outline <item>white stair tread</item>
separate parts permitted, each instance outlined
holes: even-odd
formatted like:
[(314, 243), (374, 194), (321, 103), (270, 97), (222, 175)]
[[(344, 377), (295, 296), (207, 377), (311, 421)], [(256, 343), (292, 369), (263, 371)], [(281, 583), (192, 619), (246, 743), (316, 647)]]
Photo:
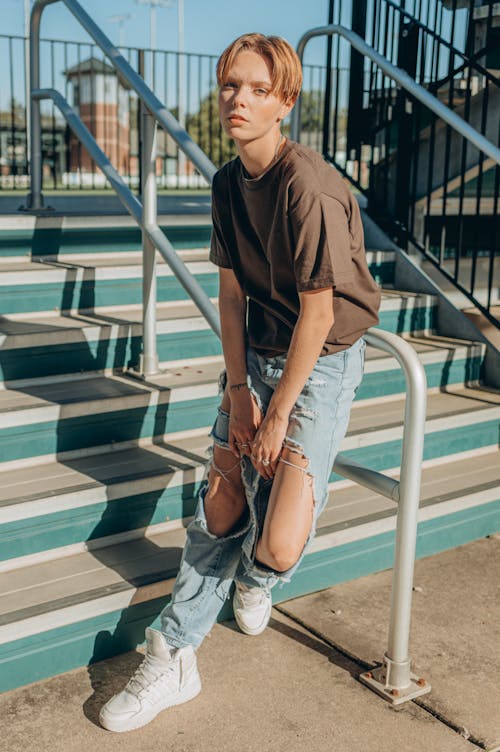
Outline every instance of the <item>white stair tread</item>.
[[(108, 595), (122, 588), (134, 590), (142, 584), (172, 576), (172, 568), (177, 565), (185, 531), (179, 528), (140, 539), (51, 561), (47, 561), (13, 571), (0, 573), (0, 625), (10, 624), (45, 613)], [(491, 452), (466, 460), (462, 459), (434, 468), (428, 468), (423, 470), (422, 508), (437, 505), (452, 496), (456, 499), (473, 494), (477, 489), (492, 489), (500, 495), (500, 464)], [(375, 495), (358, 486), (338, 489), (331, 496), (329, 505), (321, 519), (317, 540), (327, 536), (333, 529), (366, 525), (368, 521), (395, 513), (395, 506), (390, 511)]]
[(2, 507), (31, 500), (51, 499), (62, 494), (73, 494), (83, 491), (108, 487), (107, 499), (110, 498), (110, 487), (116, 484), (127, 486), (130, 494), (134, 493), (133, 483), (145, 479), (149, 488), (164, 487), (166, 477), (179, 470), (185, 475), (206, 461), (206, 452), (209, 445), (208, 428), (204, 428), (194, 435), (184, 438), (175, 438), (175, 442), (161, 442), (119, 451), (108, 452), (61, 462), (55, 461), (44, 464), (0, 472), (0, 521)]
[[(23, 259), (16, 258), (3, 260), (0, 267), (2, 273), (29, 272), (38, 272), (42, 274), (56, 270), (81, 269), (79, 268), (93, 269), (113, 267), (112, 269), (134, 267), (141, 273), (142, 263), (142, 253), (138, 251), (126, 251), (122, 253), (82, 254), (43, 254), (34, 259), (27, 257)], [(208, 248), (203, 245), (198, 248), (183, 249), (177, 250), (177, 254), (184, 262), (201, 261), (208, 261)], [(157, 253), (158, 262), (164, 265), (161, 255)]]
[[(204, 427), (185, 437), (172, 436), (171, 440), (124, 449), (98, 453), (94, 455), (19, 467), (0, 471), (0, 522), (2, 507), (38, 499), (40, 509), (37, 514), (42, 514), (44, 505), (57, 496), (72, 494), (107, 487), (108, 498), (112, 484), (123, 486), (112, 495), (125, 494), (125, 485), (130, 495), (141, 492), (142, 484), (134, 490), (134, 483), (145, 481), (150, 490), (165, 486), (165, 477), (181, 469), (184, 474), (204, 463), (209, 442), (208, 433), (210, 427)], [(497, 419), (500, 413), (500, 394), (479, 389), (458, 388), (447, 392), (429, 394), (427, 405), (427, 431), (440, 429), (461, 420), (466, 423)], [(347, 435), (340, 451), (373, 444), (378, 440), (401, 438), (405, 401), (402, 397), (393, 401), (366, 405), (362, 402), (354, 403)]]
[[(69, 375), (65, 378), (33, 380), (28, 386), (23, 384), (19, 387), (14, 384), (9, 388), (0, 390), (0, 415), (17, 411), (59, 405), (74, 405), (55, 417), (65, 417), (78, 414), (78, 404), (92, 402), (97, 412), (110, 409), (122, 409), (118, 404), (113, 408), (97, 404), (102, 400), (123, 399), (127, 398), (141, 405), (150, 404), (153, 389), (172, 390), (216, 382), (223, 365), (222, 356), (211, 356), (192, 362), (187, 358), (184, 364), (177, 362), (170, 369), (167, 362), (162, 373), (148, 379), (146, 384), (131, 377), (91, 375), (74, 379)], [(421, 358), (422, 362), (447, 359), (454, 350), (457, 357), (465, 355), (460, 349), (481, 348), (481, 344), (435, 336), (426, 337), (404, 337), (409, 341)], [(367, 347), (365, 372), (386, 368), (391, 361), (391, 367), (399, 367), (392, 356), (376, 348)], [(83, 408), (88, 413), (89, 404)]]
[[(60, 271), (86, 269), (86, 270), (111, 268), (115, 270), (135, 269), (140, 276), (142, 272), (142, 253), (138, 251), (125, 251), (123, 252), (76, 254), (48, 254), (39, 255), (34, 259), (30, 257), (17, 257), (4, 259), (1, 264), (2, 273), (19, 273), (35, 272), (46, 273)], [(209, 248), (207, 243), (196, 248), (180, 249), (175, 252), (185, 262), (209, 262)], [(394, 251), (367, 251), (368, 262), (392, 259), (394, 255)], [(158, 271), (169, 267), (157, 251)], [(212, 270), (216, 272), (218, 267), (212, 266)]]

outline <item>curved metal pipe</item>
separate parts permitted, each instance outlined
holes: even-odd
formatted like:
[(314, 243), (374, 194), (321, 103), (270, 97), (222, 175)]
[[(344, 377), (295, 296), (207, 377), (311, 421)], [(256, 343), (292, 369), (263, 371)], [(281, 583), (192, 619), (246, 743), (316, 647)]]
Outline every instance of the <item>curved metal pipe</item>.
[[(418, 100), (430, 109), (481, 151), (486, 154), (498, 164), (500, 164), (500, 149), (467, 123), (451, 109), (447, 107), (425, 89), (414, 81), (409, 74), (392, 64), (369, 45), (357, 34), (351, 30), (341, 25), (335, 24), (311, 29), (302, 36), (297, 46), (297, 53), (302, 63), (305, 46), (310, 39), (319, 36), (330, 36), (336, 34), (345, 38), (354, 48), (377, 64), (385, 73)], [(299, 97), (291, 116), (291, 138), (298, 142), (300, 135), (300, 125), (301, 103)]]
[(68, 123), (70, 128), (85, 147), (90, 155), (109, 181), (116, 192), (121, 203), (144, 231), (168, 264), (188, 294), (194, 301), (215, 333), (220, 338), (220, 324), (217, 310), (203, 289), (178, 256), (172, 245), (156, 222), (151, 222), (148, 217), (143, 218), (143, 208), (141, 203), (131, 191), (109, 159), (100, 148), (91, 134), (73, 109), (60, 93), (52, 89), (40, 89), (32, 92), (33, 99), (37, 101), (48, 98), (52, 99)]
[[(136, 93), (156, 120), (168, 133), (210, 184), (216, 171), (216, 167), (151, 90), (144, 81), (76, 0), (36, 0), (33, 6), (30, 19), (30, 77), (32, 90), (38, 90), (40, 86), (40, 26), (42, 14), (45, 6), (62, 1), (108, 58), (116, 70)], [(27, 208), (34, 210), (43, 208), (43, 200), (41, 191), (42, 169), (40, 114), (39, 101), (32, 98), (31, 107), (31, 190), (27, 202)]]

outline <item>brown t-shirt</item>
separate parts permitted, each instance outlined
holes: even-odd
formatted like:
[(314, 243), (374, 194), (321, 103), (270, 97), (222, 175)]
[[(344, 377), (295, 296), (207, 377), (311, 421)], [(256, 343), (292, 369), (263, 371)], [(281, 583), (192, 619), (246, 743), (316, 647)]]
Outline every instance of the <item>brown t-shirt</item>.
[(213, 225), (210, 258), (215, 265), (232, 269), (248, 299), (248, 343), (261, 354), (271, 356), (287, 351), (300, 309), (299, 293), (331, 286), (334, 290), (334, 323), (327, 337), (321, 354), (325, 355), (348, 348), (371, 326), (378, 323), (380, 290), (368, 271), (365, 253), (363, 231), (358, 203), (338, 172), (313, 150), (288, 140), (280, 155), (260, 177), (248, 180), (240, 159), (236, 158), (222, 167), (214, 177), (212, 192)]

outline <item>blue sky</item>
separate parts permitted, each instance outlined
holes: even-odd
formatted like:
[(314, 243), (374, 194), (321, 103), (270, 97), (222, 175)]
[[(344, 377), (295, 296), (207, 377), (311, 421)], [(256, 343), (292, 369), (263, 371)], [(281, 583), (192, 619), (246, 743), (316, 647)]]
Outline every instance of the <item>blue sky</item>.
[[(233, 0), (184, 0), (185, 26), (185, 51), (219, 54), (224, 47), (238, 35), (250, 31), (260, 31), (266, 34), (278, 34), (286, 38), (295, 46), (303, 32), (311, 27), (326, 24), (328, 11), (328, 0)], [(111, 21), (110, 16), (130, 14), (131, 18), (124, 23), (125, 46), (149, 46), (149, 7), (130, 0), (80, 0), (81, 4), (114, 42), (118, 43), (118, 24)], [(45, 9), (42, 24), (42, 36), (51, 38), (84, 41), (88, 38), (61, 2)], [(172, 7), (157, 10), (156, 46), (160, 49), (177, 50), (177, 0), (173, 0)], [(0, 0), (0, 28), (3, 34), (23, 34), (23, 0)], [(309, 43), (308, 60), (315, 63), (324, 63), (324, 43), (318, 39)], [(346, 22), (350, 13), (350, 3), (345, 1)]]

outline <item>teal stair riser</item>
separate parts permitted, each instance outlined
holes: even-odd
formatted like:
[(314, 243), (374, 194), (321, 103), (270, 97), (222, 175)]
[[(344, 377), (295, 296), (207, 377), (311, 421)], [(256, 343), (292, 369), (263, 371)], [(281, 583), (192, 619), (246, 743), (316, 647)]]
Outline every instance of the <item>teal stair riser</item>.
[(200, 483), (187, 483), (176, 487), (163, 489), (57, 513), (45, 515), (0, 526), (0, 559), (5, 560), (112, 535), (139, 529), (170, 520), (189, 517), (194, 514), (197, 501), (196, 496)]
[[(8, 427), (0, 430), (0, 469), (3, 462), (71, 451), (128, 441), (198, 428), (212, 424), (219, 397), (215, 397), (118, 410), (51, 421)], [(357, 401), (378, 396), (404, 393), (405, 385), (403, 376), (397, 371), (366, 374), (357, 395)], [(447, 383), (462, 383), (472, 370), (467, 362), (457, 362), (453, 369), (446, 369)], [(442, 384), (443, 372), (433, 363), (427, 373), (429, 386), (438, 386)]]
[[(43, 228), (35, 230), (0, 230), (0, 257), (28, 256), (35, 258), (49, 255), (99, 253), (141, 251), (141, 230), (136, 227), (118, 227), (90, 228), (72, 229)], [(170, 241), (177, 250), (208, 247), (210, 243), (211, 229), (210, 225), (190, 226), (162, 226)]]
[[(424, 366), (428, 388), (445, 387), (454, 384), (469, 384), (478, 381), (480, 377), (482, 358), (478, 357), (471, 357), (464, 359), (459, 359), (451, 361), (427, 364)], [(406, 393), (406, 382), (403, 372), (399, 369), (390, 371), (382, 371), (365, 374), (361, 385), (357, 393), (357, 399), (361, 400), (376, 397)]]
[[(168, 599), (164, 597), (131, 606), (121, 611), (116, 611), (0, 645), (0, 691), (5, 691), (77, 668), (89, 665), (89, 674), (97, 681), (102, 674), (99, 666), (93, 666), (97, 661), (134, 649), (144, 641), (144, 631), (147, 626), (160, 627), (158, 616)], [(393, 562), (394, 536), (392, 532), (379, 535), (306, 556), (303, 563), (290, 583), (279, 585), (273, 590), (273, 600), (276, 604), (282, 601), (389, 568)], [(500, 528), (500, 500), (421, 523), (418, 530), (417, 551), (418, 558), (449, 549), (497, 532)], [(232, 618), (230, 602), (226, 601), (218, 621)]]
[[(189, 482), (185, 485), (93, 505), (5, 524), (0, 526), (0, 548), (2, 560), (26, 555), (140, 528), (192, 515), (196, 505), (195, 496), (199, 484)], [(455, 453), (493, 445), (498, 441), (499, 421), (485, 423), (426, 434), (424, 448), (424, 459), (429, 460)], [(346, 451), (342, 453), (351, 459), (375, 470), (383, 471), (401, 465), (401, 441), (392, 441), (381, 444)], [(332, 472), (330, 481), (341, 480), (340, 476)]]
[(195, 429), (212, 424), (220, 399), (216, 396), (145, 407), (84, 416), (51, 422), (12, 427), (0, 431), (0, 455), (4, 461), (77, 450), (102, 445), (114, 444), (191, 429)]
[[(93, 279), (94, 269), (89, 269), (84, 272), (88, 279), (74, 281), (76, 270), (68, 269), (65, 282), (44, 282), (44, 268), (40, 269), (40, 280), (39, 284), (13, 285), (6, 287), (0, 287), (0, 309), (4, 315), (29, 312), (83, 310), (93, 310), (94, 308), (126, 304), (134, 305), (142, 303), (142, 278), (132, 278), (111, 280)], [(174, 276), (159, 276), (157, 280), (157, 301), (162, 302), (187, 299), (190, 298)], [(216, 297), (218, 293), (218, 272), (214, 272), (196, 275), (201, 286), (210, 297)], [(394, 267), (393, 263), (373, 265), (373, 275), (381, 285), (392, 279)]]
[[(18, 285), (6, 289), (0, 287), (0, 307), (5, 315), (27, 312), (83, 310), (92, 310), (97, 307), (120, 305), (134, 305), (142, 302), (142, 279), (95, 280), (72, 282), (70, 271), (67, 282), (50, 284)], [(158, 277), (157, 292), (157, 302), (185, 300), (189, 297), (183, 288), (174, 277)], [(218, 277), (216, 273), (198, 274), (197, 279), (208, 296), (215, 297), (218, 293)]]
[[(82, 333), (81, 341), (64, 344), (41, 347), (33, 347), (0, 350), (0, 380), (8, 381), (73, 373), (103, 370), (108, 368), (119, 369), (130, 368), (137, 364), (142, 347), (141, 338), (126, 336), (115, 338), (95, 340), (87, 340)], [(211, 330), (201, 330), (157, 335), (158, 354), (161, 362), (221, 354), (222, 350), (218, 340)], [(399, 311), (382, 311), (380, 318), (380, 328), (399, 333), (417, 331), (433, 328), (435, 308), (430, 306), (416, 312), (406, 311), (404, 318)], [(46, 330), (41, 327), (41, 334)]]
[[(119, 371), (135, 367), (138, 363), (142, 348), (142, 342), (140, 336), (103, 339), (96, 341), (87, 341), (82, 335), (82, 341), (59, 345), (43, 347), (22, 348), (0, 351), (0, 379), (6, 381), (112, 369)], [(158, 335), (157, 340), (158, 355), (161, 362), (173, 361), (190, 358), (220, 355), (222, 351), (219, 339), (211, 330), (195, 331)]]

